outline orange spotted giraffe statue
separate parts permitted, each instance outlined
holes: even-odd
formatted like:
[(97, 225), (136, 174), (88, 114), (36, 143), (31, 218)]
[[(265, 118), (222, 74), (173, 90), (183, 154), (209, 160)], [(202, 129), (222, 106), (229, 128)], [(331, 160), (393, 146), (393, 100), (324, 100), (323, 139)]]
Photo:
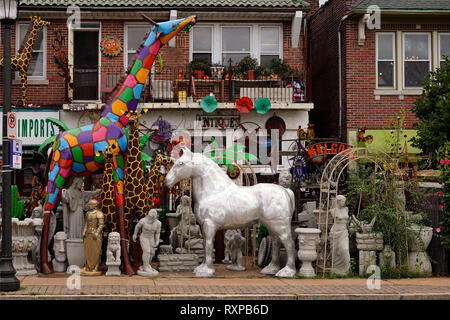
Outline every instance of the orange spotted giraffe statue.
[[(36, 38), (38, 32), (42, 27), (51, 25), (49, 24), (51, 23), (40, 19), (40, 17), (32, 16), (31, 21), (26, 34), (19, 49), (17, 54), (11, 57), (11, 70), (19, 72), (21, 78), (22, 96), (22, 105), (25, 106), (27, 105), (27, 92), (28, 88), (27, 79), (27, 74), (30, 63), (32, 56), (33, 48)], [(0, 66), (3, 66), (3, 57), (0, 61)]]
[(148, 198), (151, 202), (153, 208), (154, 200), (154, 196), (160, 192), (159, 188), (160, 182), (159, 184), (161, 174), (160, 171), (161, 166), (167, 167), (166, 172), (168, 172), (173, 164), (174, 163), (172, 158), (164, 155), (158, 151), (157, 155), (156, 155), (152, 166), (150, 171), (150, 175), (148, 179)]
[(104, 222), (105, 224), (104, 231), (108, 232), (112, 232), (118, 229), (115, 200), (115, 194), (114, 171), (113, 162), (118, 160), (111, 150), (113, 145), (102, 152), (104, 159), (104, 167), (102, 184), (101, 195), (101, 208), (104, 215)]

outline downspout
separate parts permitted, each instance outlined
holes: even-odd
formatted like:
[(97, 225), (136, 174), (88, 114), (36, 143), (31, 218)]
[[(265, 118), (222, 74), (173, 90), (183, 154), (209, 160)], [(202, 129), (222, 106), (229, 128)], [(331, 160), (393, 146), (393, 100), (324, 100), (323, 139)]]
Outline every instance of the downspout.
[(348, 18), (348, 15), (346, 15), (341, 18), (338, 28), (338, 69), (339, 77), (338, 75), (339, 91), (339, 130), (338, 132), (340, 141), (342, 142), (342, 64), (341, 59), (342, 61), (341, 34), (341, 29), (340, 31), (343, 22)]

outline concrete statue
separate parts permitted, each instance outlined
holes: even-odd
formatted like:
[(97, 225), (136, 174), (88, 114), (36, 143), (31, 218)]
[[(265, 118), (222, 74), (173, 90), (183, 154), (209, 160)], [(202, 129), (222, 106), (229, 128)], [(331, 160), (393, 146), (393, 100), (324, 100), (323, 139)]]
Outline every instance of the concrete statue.
[(133, 236), (133, 242), (137, 242), (137, 236), (140, 235), (139, 239), (142, 250), (142, 261), (143, 263), (140, 267), (137, 273), (142, 276), (156, 276), (160, 273), (151, 267), (151, 262), (155, 254), (157, 248), (159, 244), (161, 228), (161, 223), (158, 219), (158, 214), (156, 209), (151, 209), (146, 217), (140, 219), (138, 223), (135, 228)]
[(81, 271), (81, 275), (100, 275), (101, 273), (98, 268), (100, 263), (101, 258), (102, 240), (102, 233), (104, 225), (104, 220), (103, 213), (98, 208), (98, 201), (93, 199), (88, 202), (89, 211), (87, 211), (85, 221), (86, 221), (84, 229), (82, 234), (84, 243), (85, 266)]
[(171, 187), (180, 181), (188, 178), (192, 178), (194, 206), (194, 211), (203, 231), (205, 254), (204, 262), (194, 270), (197, 277), (209, 277), (214, 275), (213, 258), (213, 243), (216, 231), (227, 229), (241, 229), (258, 222), (263, 223), (268, 229), (270, 235), (280, 238), (287, 251), (288, 258), (286, 266), (280, 270), (278, 252), (273, 251), (271, 263), (263, 269), (261, 273), (275, 275), (279, 277), (294, 277), (296, 272), (295, 267), (295, 251), (291, 228), (291, 221), (295, 206), (294, 195), (292, 191), (279, 185), (263, 183), (245, 187), (236, 185), (214, 161), (198, 153), (193, 153), (187, 148), (183, 148), (183, 154), (175, 163), (166, 176), (165, 181), (166, 186)]
[(336, 205), (334, 209), (334, 223), (330, 230), (328, 238), (330, 242), (330, 252), (332, 259), (332, 272), (341, 275), (346, 275), (350, 268), (349, 236), (347, 225), (349, 218), (348, 209), (345, 205), (346, 198), (342, 195), (338, 195), (336, 198)]
[(242, 264), (242, 259), (243, 257), (242, 252), (242, 248), (245, 242), (245, 238), (242, 235), (241, 231), (238, 228), (233, 230), (226, 230), (225, 234), (225, 238), (228, 239), (227, 244), (230, 252), (231, 264), (225, 268), (233, 271), (244, 271), (245, 269)]
[(66, 233), (61, 231), (62, 232), (57, 232), (54, 237), (54, 241), (53, 248), (55, 256), (55, 257), (52, 262), (54, 271), (57, 272), (66, 272), (67, 268), (67, 264), (66, 245), (67, 236)]
[(106, 276), (116, 276), (114, 275), (120, 276), (121, 272), (120, 271), (121, 257), (120, 234), (117, 232), (110, 232), (108, 235), (108, 241), (106, 253), (106, 264), (108, 268), (107, 273), (106, 271)]

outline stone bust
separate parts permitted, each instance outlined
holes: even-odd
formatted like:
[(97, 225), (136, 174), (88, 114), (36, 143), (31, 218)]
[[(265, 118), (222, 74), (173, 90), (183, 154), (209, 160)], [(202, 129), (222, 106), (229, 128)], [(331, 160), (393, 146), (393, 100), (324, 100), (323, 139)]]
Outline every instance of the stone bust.
[(65, 272), (66, 270), (67, 265), (66, 244), (67, 236), (65, 232), (59, 232), (55, 234), (54, 239), (54, 243), (53, 248), (55, 255), (55, 257), (52, 262), (53, 263), (53, 267), (55, 272)]

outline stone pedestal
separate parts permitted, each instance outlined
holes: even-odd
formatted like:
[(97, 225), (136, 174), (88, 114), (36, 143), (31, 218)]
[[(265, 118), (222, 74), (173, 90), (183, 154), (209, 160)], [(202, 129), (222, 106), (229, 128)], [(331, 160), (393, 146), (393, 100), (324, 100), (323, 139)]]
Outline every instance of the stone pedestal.
[(67, 252), (67, 256), (68, 264), (69, 266), (73, 265), (77, 265), (80, 269), (84, 267), (85, 260), (84, 253), (84, 246), (83, 239), (68, 239), (66, 240)]
[(106, 276), (119, 276), (121, 275), (120, 266), (121, 262), (106, 262), (107, 269)]
[(408, 256), (408, 266), (411, 271), (424, 273), (428, 275), (432, 275), (432, 268), (430, 260), (426, 252), (427, 247), (431, 241), (433, 233), (433, 229), (431, 227), (427, 227), (415, 225), (411, 225), (413, 226), (407, 228), (408, 232), (408, 247), (409, 251)]
[(37, 273), (34, 264), (29, 264), (27, 256), (29, 251), (33, 251), (38, 245), (38, 238), (35, 234), (35, 228), (41, 226), (42, 226), (42, 219), (27, 219), (20, 221), (16, 218), (12, 218), (12, 248), (13, 264), (16, 271), (16, 275), (32, 275)]
[(320, 229), (310, 228), (298, 228), (294, 230), (298, 234), (299, 246), (298, 257), (302, 263), (302, 266), (298, 273), (300, 275), (306, 277), (315, 277), (315, 272), (312, 266), (312, 262), (316, 260), (317, 256), (317, 246), (320, 241)]
[(159, 254), (157, 258), (159, 262), (159, 271), (162, 272), (168, 271), (171, 272), (191, 272), (199, 265), (198, 260), (198, 256), (195, 254)]
[(382, 233), (356, 233), (356, 237), (357, 247), (359, 251), (359, 276), (365, 276), (367, 269), (370, 265), (376, 265), (376, 252), (383, 250), (383, 240)]

